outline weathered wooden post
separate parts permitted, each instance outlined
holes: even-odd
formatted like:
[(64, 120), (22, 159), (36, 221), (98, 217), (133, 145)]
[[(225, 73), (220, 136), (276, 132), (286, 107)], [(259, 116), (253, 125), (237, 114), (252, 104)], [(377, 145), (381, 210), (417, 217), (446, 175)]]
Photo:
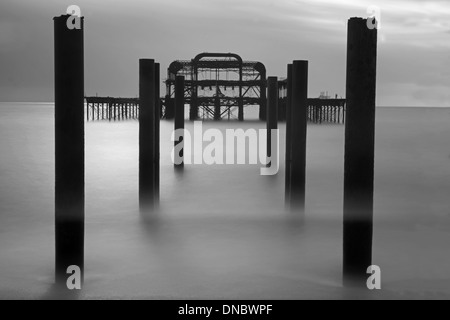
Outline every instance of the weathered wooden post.
[(81, 270), (81, 283), (84, 277), (85, 192), (85, 153), (84, 128), (84, 19), (80, 18), (81, 29), (68, 29), (67, 20), (73, 16), (67, 15), (54, 18), (55, 97), (55, 207), (56, 283), (64, 287), (69, 276), (67, 272), (69, 267), (75, 266)]
[(158, 206), (160, 198), (160, 119), (161, 117), (160, 112), (161, 108), (160, 103), (160, 64), (156, 62), (155, 67), (155, 99), (156, 97), (155, 106), (155, 202)]
[(366, 273), (368, 268), (372, 263), (373, 209), (374, 175), (375, 112), (376, 90), (377, 44), (377, 30), (368, 28), (366, 19), (358, 18), (351, 18), (348, 23), (347, 74), (346, 94), (348, 106), (346, 116), (345, 143), (344, 209), (344, 283), (365, 285), (368, 276)]
[[(273, 156), (277, 156), (275, 154), (276, 150), (272, 150), (272, 130), (278, 130), (278, 99), (279, 95), (278, 88), (278, 77), (268, 77), (267, 84), (268, 89), (267, 118), (267, 155), (268, 159)], [(270, 166), (270, 163), (267, 164)]]
[[(175, 89), (175, 131), (180, 130), (184, 130), (185, 126), (185, 113), (184, 100), (185, 80), (184, 76), (176, 76)], [(174, 157), (175, 163), (175, 167), (182, 168), (184, 167), (184, 149), (183, 151), (184, 143), (184, 133), (175, 143), (175, 150), (180, 149), (181, 151), (175, 153)], [(179, 144), (181, 144), (181, 150), (180, 148)]]
[(306, 165), (307, 119), (308, 100), (307, 96), (308, 92), (308, 61), (294, 61), (292, 69), (292, 118), (291, 143), (292, 147), (291, 178), (291, 191), (290, 195), (291, 209), (298, 209), (304, 212), (305, 204)]
[(153, 209), (154, 205), (155, 191), (155, 118), (155, 62), (151, 59), (141, 59), (139, 70), (139, 100), (140, 104), (139, 125), (139, 198), (141, 210)]
[(285, 193), (286, 205), (289, 205), (290, 201), (291, 183), (291, 174), (292, 140), (292, 64), (289, 64), (287, 71), (287, 88), (286, 111), (286, 147), (285, 168), (286, 166), (285, 173)]

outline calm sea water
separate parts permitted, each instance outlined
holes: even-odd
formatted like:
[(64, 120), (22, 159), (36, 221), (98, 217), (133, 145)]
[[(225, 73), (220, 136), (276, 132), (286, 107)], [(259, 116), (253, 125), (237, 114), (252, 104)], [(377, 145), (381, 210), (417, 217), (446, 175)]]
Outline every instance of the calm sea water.
[[(137, 202), (138, 124), (134, 121), (112, 123), (104, 122), (86, 123), (86, 283), (81, 298), (234, 298), (241, 299), (356, 298), (450, 298), (450, 292), (450, 124), (450, 109), (402, 108), (379, 108), (377, 112), (374, 262), (382, 268), (383, 291), (377, 293), (344, 289), (341, 285), (344, 127), (337, 125), (310, 125), (308, 134), (307, 205), (305, 225), (300, 226), (284, 210), (284, 125), (281, 125), (281, 169), (278, 177), (259, 176), (259, 166), (187, 166), (183, 175), (174, 171), (170, 156), (172, 122), (162, 121), (161, 211), (148, 220), (138, 212)], [(0, 111), (0, 298), (45, 298), (51, 296), (54, 267), (54, 159), (53, 106), (44, 104), (13, 104), (2, 103)], [(239, 128), (265, 128), (260, 121), (204, 123), (205, 129), (215, 127), (222, 130)]]

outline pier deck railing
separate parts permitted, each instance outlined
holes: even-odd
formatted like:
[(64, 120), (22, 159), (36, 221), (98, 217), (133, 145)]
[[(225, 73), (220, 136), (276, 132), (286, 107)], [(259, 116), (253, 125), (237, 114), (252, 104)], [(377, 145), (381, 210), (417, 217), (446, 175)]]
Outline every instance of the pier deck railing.
[[(87, 121), (97, 121), (102, 120), (117, 121), (133, 119), (137, 120), (139, 117), (139, 98), (95, 97), (85, 97), (86, 103), (86, 115)], [(318, 99), (308, 99), (308, 121), (316, 124), (328, 123), (345, 124), (346, 99)], [(174, 102), (161, 98), (161, 119), (173, 119), (173, 113), (169, 111), (173, 106)], [(279, 117), (280, 121), (286, 120), (286, 99), (280, 97), (279, 104)]]

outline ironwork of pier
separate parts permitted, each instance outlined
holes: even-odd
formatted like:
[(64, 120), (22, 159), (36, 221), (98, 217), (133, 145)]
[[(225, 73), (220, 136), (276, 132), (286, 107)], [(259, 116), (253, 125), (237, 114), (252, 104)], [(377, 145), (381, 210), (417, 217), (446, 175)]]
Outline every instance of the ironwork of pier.
[(167, 118), (171, 118), (171, 111), (174, 97), (176, 76), (181, 75), (185, 77), (185, 104), (190, 106), (189, 120), (208, 119), (218, 120), (231, 119), (244, 120), (244, 107), (251, 106), (260, 106), (260, 119), (265, 119), (266, 107), (266, 68), (261, 62), (244, 61), (239, 55), (231, 53), (203, 53), (188, 61), (175, 61), (169, 66), (166, 84), (165, 106), (167, 114)]
[[(308, 109), (307, 114), (309, 122), (319, 124), (328, 123), (345, 124), (345, 115), (347, 108), (346, 103), (346, 99), (333, 99), (329, 97), (323, 98), (308, 98)], [(278, 121), (286, 121), (287, 86), (287, 80), (283, 79), (278, 82), (279, 94), (279, 108)]]
[(138, 119), (139, 115), (139, 98), (123, 98), (101, 97), (85, 97), (86, 103), (86, 115), (87, 121), (103, 120), (116, 121), (131, 119)]
[(321, 99), (308, 99), (308, 120), (311, 122), (320, 124), (325, 123), (332, 123), (343, 124), (345, 123), (346, 103), (346, 99)]
[[(262, 63), (245, 61), (238, 55), (230, 53), (202, 53), (190, 61), (175, 61), (168, 67), (168, 76), (165, 82), (167, 91), (165, 97), (160, 99), (160, 109), (161, 119), (174, 119), (175, 79), (177, 75), (185, 76), (184, 104), (190, 106), (189, 116), (190, 120), (244, 120), (244, 108), (248, 106), (259, 106), (259, 116), (260, 120), (266, 120), (267, 102), (267, 89), (266, 68)], [(139, 118), (139, 98), (86, 97), (87, 121), (102, 120), (116, 121)], [(341, 124), (345, 123), (346, 99), (332, 99), (326, 95), (320, 98), (308, 99), (308, 120), (313, 123), (336, 123)], [(278, 110), (279, 108), (278, 121), (286, 121), (287, 85), (287, 79), (281, 79), (278, 83), (279, 97)]]

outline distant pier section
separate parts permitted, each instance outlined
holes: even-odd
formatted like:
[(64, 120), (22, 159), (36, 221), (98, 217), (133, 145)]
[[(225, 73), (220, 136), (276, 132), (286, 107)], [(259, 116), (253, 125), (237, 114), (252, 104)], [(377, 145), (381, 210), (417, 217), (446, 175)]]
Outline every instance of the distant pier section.
[[(244, 121), (244, 107), (259, 106), (259, 119), (265, 122), (267, 113), (267, 84), (266, 67), (260, 62), (243, 60), (239, 55), (231, 53), (201, 53), (191, 60), (181, 60), (175, 61), (168, 67), (166, 83), (166, 95), (160, 99), (160, 115), (161, 119), (173, 120), (175, 116), (175, 81), (177, 76), (185, 76), (185, 89), (183, 99), (184, 106), (189, 108), (189, 117), (190, 121), (199, 120), (235, 120)], [(116, 121), (135, 119), (139, 119), (139, 98), (86, 97), (87, 121), (95, 121), (99, 120)], [(307, 113), (308, 121), (316, 124), (329, 123), (343, 124), (345, 122), (346, 104), (346, 99), (330, 98), (327, 93), (322, 93), (319, 98), (308, 99)], [(278, 80), (278, 121), (286, 121), (287, 87), (287, 80)]]
[[(312, 123), (319, 124), (345, 124), (345, 116), (347, 109), (346, 99), (338, 98), (337, 94), (334, 99), (324, 92), (323, 91), (318, 98), (309, 98), (308, 103), (307, 120)], [(278, 82), (279, 92), (279, 121), (286, 121), (287, 88), (287, 80), (281, 80)]]
[[(139, 116), (139, 98), (124, 98), (102, 97), (85, 97), (86, 103), (86, 117), (87, 121), (100, 121), (104, 120), (109, 121), (138, 120)], [(329, 123), (344, 124), (345, 120), (346, 106), (346, 99), (340, 99), (312, 98), (314, 99), (308, 99), (308, 121), (317, 124)], [(286, 118), (286, 97), (280, 94), (279, 105), (279, 120), (283, 122)], [(166, 99), (161, 98), (161, 119), (173, 119), (167, 111), (166, 104)]]
[(116, 121), (132, 119), (138, 119), (139, 115), (139, 98), (124, 98), (102, 97), (85, 97), (86, 105), (86, 115), (87, 121), (94, 121), (103, 120)]
[(322, 99), (319, 98), (315, 99), (308, 99), (308, 118), (309, 122), (320, 124), (325, 123), (330, 123), (343, 124), (345, 123), (346, 103), (346, 99)]

